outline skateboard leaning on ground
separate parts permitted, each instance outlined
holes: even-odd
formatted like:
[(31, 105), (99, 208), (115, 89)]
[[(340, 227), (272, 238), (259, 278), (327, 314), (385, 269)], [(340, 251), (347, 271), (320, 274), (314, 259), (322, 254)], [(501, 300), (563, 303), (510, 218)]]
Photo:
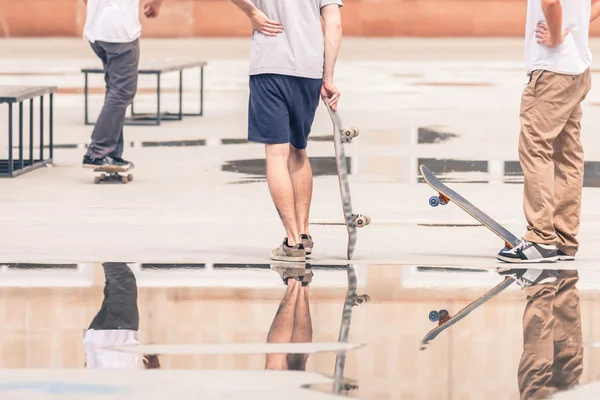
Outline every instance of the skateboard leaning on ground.
[(434, 196), (429, 199), (429, 204), (434, 207), (440, 205), (445, 205), (452, 201), (467, 213), (494, 233), (504, 241), (506, 247), (511, 248), (516, 246), (518, 238), (504, 227), (497, 222), (456, 192), (444, 184), (436, 177), (432, 171), (425, 166), (421, 164), (420, 171), (426, 183), (433, 189), (438, 192), (438, 196)]
[(513, 284), (516, 280), (512, 276), (507, 276), (503, 281), (480, 297), (462, 309), (452, 317), (447, 310), (431, 311), (429, 315), (429, 320), (433, 322), (438, 322), (438, 326), (431, 330), (425, 335), (420, 344), (420, 350), (425, 350), (431, 341), (435, 339), (440, 333), (449, 328), (464, 318), (470, 313)]
[[(133, 181), (133, 175), (129, 172), (133, 170), (133, 168), (126, 168), (115, 166), (106, 166), (104, 167), (100, 167), (93, 170), (96, 173), (100, 173), (100, 175), (94, 178), (94, 183), (98, 184), (104, 182), (120, 182), (124, 184)], [(123, 175), (120, 174), (123, 173)]]
[(363, 227), (370, 224), (371, 220), (370, 216), (365, 216), (353, 213), (349, 184), (347, 164), (343, 143), (349, 143), (353, 138), (358, 136), (359, 132), (358, 128), (354, 127), (348, 128), (342, 128), (342, 123), (339, 114), (330, 107), (328, 100), (324, 100), (325, 104), (333, 124), (333, 138), (335, 153), (335, 158), (342, 202), (344, 218), (348, 233), (347, 258), (351, 259), (354, 251), (357, 239), (357, 227)]

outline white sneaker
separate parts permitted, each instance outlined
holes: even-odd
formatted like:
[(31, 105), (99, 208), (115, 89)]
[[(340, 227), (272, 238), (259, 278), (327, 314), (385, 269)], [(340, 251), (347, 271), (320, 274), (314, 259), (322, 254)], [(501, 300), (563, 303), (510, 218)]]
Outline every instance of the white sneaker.
[(558, 261), (558, 248), (553, 245), (537, 244), (520, 238), (516, 246), (512, 248), (508, 248), (506, 247), (499, 252), (497, 256), (498, 260), (509, 263), (553, 263)]

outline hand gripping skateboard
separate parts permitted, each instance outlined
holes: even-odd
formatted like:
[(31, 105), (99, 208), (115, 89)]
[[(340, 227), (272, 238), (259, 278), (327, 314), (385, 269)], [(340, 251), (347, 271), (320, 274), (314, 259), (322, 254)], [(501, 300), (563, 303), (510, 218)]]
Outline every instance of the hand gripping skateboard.
[(354, 127), (343, 129), (339, 114), (336, 111), (332, 110), (327, 100), (324, 100), (325, 104), (333, 124), (333, 138), (335, 153), (335, 158), (338, 175), (344, 217), (348, 232), (347, 259), (351, 259), (355, 248), (357, 237), (357, 227), (363, 227), (371, 223), (371, 217), (365, 216), (358, 214), (353, 214), (352, 209), (352, 205), (350, 192), (346, 159), (343, 143), (348, 143), (359, 134), (359, 129)]
[(433, 322), (438, 322), (438, 326), (427, 333), (422, 340), (420, 344), (420, 350), (425, 350), (431, 341), (435, 339), (440, 333), (449, 328), (467, 316), (471, 312), (482, 305), (517, 281), (512, 276), (507, 276), (503, 281), (480, 297), (465, 307), (453, 316), (451, 317), (447, 310), (435, 311), (431, 311), (429, 315), (429, 320)]
[(132, 170), (134, 168), (126, 168), (115, 166), (106, 166), (102, 167), (96, 168), (92, 171), (102, 173), (94, 178), (94, 183), (98, 184), (102, 182), (120, 182), (125, 184), (133, 180), (133, 175), (129, 173), (126, 175), (122, 175), (119, 173), (126, 173)]
[(493, 232), (505, 242), (505, 246), (511, 248), (516, 246), (518, 238), (513, 234), (463, 197), (459, 194), (445, 185), (425, 166), (421, 164), (420, 171), (426, 183), (436, 191), (438, 192), (438, 196), (434, 196), (429, 199), (429, 204), (434, 207), (440, 205), (445, 205), (451, 201), (453, 202), (479, 222)]

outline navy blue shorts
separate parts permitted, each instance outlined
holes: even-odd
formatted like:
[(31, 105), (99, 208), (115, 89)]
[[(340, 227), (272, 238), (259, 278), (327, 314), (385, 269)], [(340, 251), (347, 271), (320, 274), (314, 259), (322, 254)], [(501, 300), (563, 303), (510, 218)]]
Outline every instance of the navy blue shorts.
[(278, 144), (289, 143), (297, 149), (304, 149), (307, 145), (307, 141), (319, 102), (322, 80), (274, 74), (250, 75), (250, 87), (248, 129), (248, 140), (266, 144)]

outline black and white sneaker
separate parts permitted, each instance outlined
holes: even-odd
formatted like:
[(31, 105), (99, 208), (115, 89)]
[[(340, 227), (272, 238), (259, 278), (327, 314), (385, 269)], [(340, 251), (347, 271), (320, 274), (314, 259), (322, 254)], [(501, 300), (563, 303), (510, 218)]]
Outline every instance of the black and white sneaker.
[(522, 288), (528, 287), (529, 286), (547, 283), (553, 283), (556, 281), (559, 271), (546, 269), (528, 269), (506, 268), (498, 268), (497, 271), (500, 275), (507, 276), (511, 276), (516, 279), (517, 284)]
[(120, 157), (112, 157), (113, 161), (117, 163), (119, 163), (123, 165), (126, 165), (129, 170), (134, 169), (134, 163), (124, 159)]
[(552, 245), (539, 244), (528, 241), (524, 239), (519, 239), (516, 246), (513, 248), (504, 248), (498, 253), (497, 258), (498, 260), (509, 263), (552, 263), (558, 261), (558, 250), (556, 246)]
[(108, 167), (113, 166), (122, 168), (131, 169), (131, 164), (121, 158), (119, 162), (119, 160), (106, 156), (102, 158), (93, 158), (87, 155), (84, 155), (82, 164), (84, 168), (94, 168), (92, 169), (103, 167)]
[(562, 251), (560, 250), (558, 250), (557, 254), (559, 262), (560, 261), (573, 261), (575, 260), (575, 256), (572, 256), (568, 255)]

